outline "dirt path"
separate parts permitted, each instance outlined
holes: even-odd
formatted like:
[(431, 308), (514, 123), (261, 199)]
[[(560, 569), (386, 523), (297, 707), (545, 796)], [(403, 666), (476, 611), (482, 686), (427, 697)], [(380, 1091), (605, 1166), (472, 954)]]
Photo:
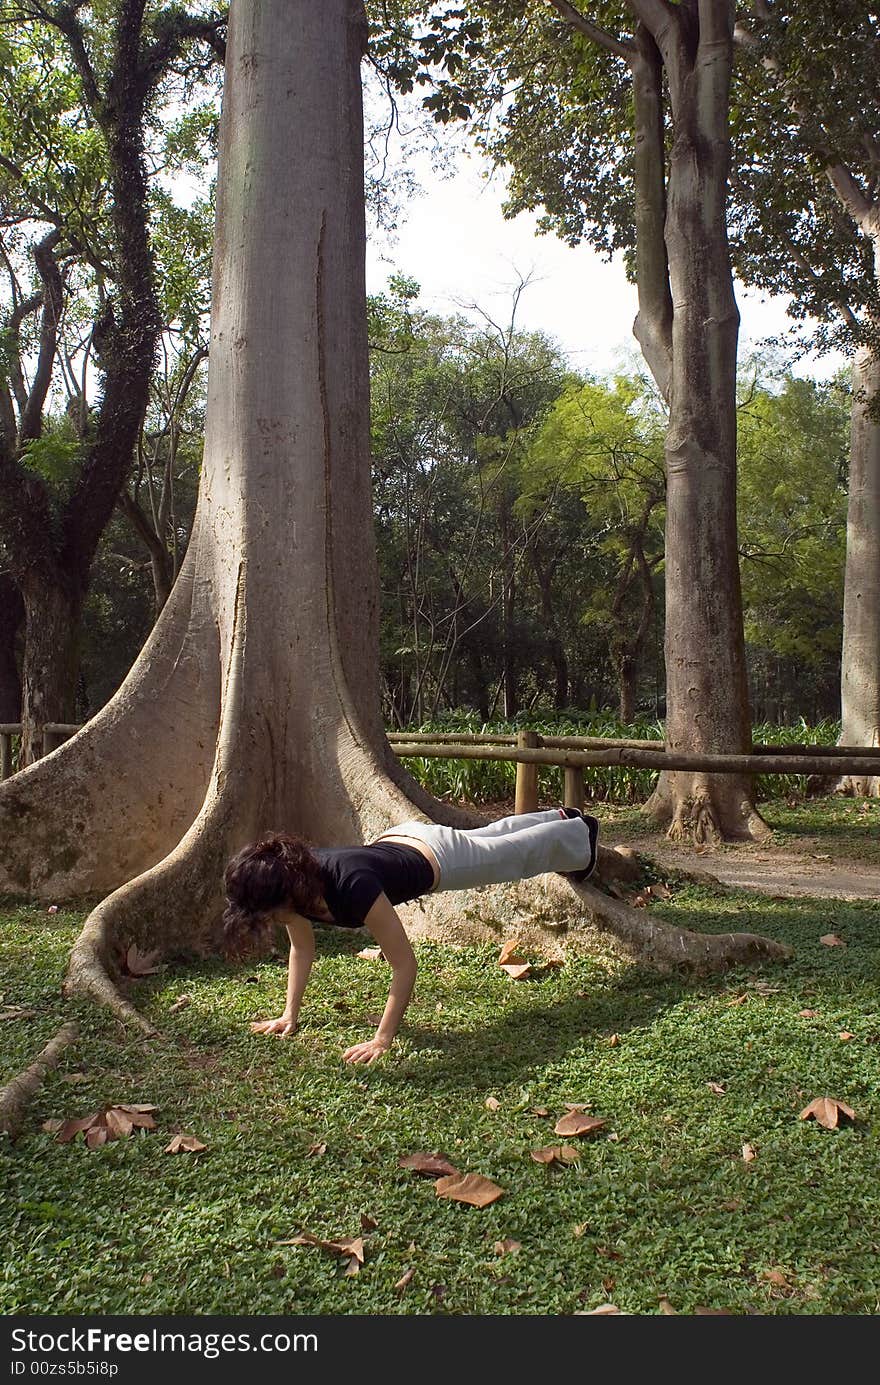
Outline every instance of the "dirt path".
[(607, 846), (622, 844), (651, 857), (672, 869), (708, 872), (724, 884), (753, 890), (779, 897), (803, 896), (846, 899), (880, 899), (880, 868), (844, 858), (835, 859), (826, 853), (805, 854), (758, 845), (696, 849), (688, 845), (677, 846), (662, 838), (630, 837), (609, 827), (605, 840)]

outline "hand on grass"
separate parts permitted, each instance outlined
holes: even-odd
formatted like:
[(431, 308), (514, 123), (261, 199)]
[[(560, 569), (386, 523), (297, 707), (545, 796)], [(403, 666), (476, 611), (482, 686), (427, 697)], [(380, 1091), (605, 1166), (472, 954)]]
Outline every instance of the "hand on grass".
[(342, 1055), (345, 1062), (359, 1064), (371, 1064), (379, 1058), (391, 1048), (391, 1042), (374, 1038), (373, 1039), (361, 1042), (347, 1049)]
[(295, 1034), (298, 1028), (298, 1023), (286, 1016), (282, 1016), (275, 1019), (251, 1022), (251, 1032), (278, 1035), (283, 1038), (288, 1038)]

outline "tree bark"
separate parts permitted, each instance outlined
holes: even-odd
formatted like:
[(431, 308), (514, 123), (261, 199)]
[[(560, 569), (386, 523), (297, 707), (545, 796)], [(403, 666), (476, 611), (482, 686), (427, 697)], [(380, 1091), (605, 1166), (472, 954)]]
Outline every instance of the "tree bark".
[(20, 722), (21, 696), (21, 675), (19, 669), (17, 649), (19, 631), (24, 620), (24, 607), (19, 589), (8, 573), (0, 573), (0, 722), (14, 724)]
[(22, 672), (22, 705), (28, 714), (22, 718), (22, 733), (19, 766), (24, 767), (39, 759), (43, 752), (43, 726), (53, 722), (71, 723), (75, 721), (76, 682), (79, 665), (79, 634), (82, 603), (80, 593), (73, 589), (57, 574), (46, 575), (35, 570), (24, 575), (21, 585), (25, 614), (25, 639)]
[[(89, 917), (70, 958), (66, 988), (107, 1003), (121, 1019), (151, 1030), (117, 988), (119, 954), (133, 941), (173, 953), (207, 951), (216, 946), (224, 865), (231, 853), (270, 828), (298, 831), (314, 843), (362, 842), (414, 814), (465, 827), (481, 820), (432, 800), (398, 764), (384, 735), (379, 713), (377, 569), (372, 535), (360, 64), (367, 33), (362, 0), (238, 0), (232, 9), (221, 130), (207, 425), (199, 504), (184, 567), (146, 647), (122, 688), (96, 718), (52, 756), (0, 786), (0, 888), (56, 897), (114, 889)], [(524, 938), (548, 928), (583, 929), (589, 921), (560, 877), (545, 877), (482, 891), (430, 896), (400, 911), (410, 929), (456, 936), (514, 928)]]
[[(666, 596), (667, 746), (672, 751), (746, 753), (751, 743), (736, 530), (736, 357), (739, 317), (735, 302), (726, 227), (727, 180), (730, 161), (729, 108), (732, 55), (732, 7), (723, 0), (710, 0), (695, 17), (696, 6), (662, 10), (673, 19), (657, 37), (666, 65), (672, 110), (673, 140), (669, 166), (665, 240), (672, 304), (672, 355), (667, 442)], [(692, 832), (695, 839), (759, 837), (768, 831), (754, 805), (753, 787), (747, 779), (664, 773), (645, 810), (657, 821), (667, 823), (673, 839)]]
[[(880, 399), (880, 358), (868, 344), (858, 349), (853, 368), (853, 390), (844, 602), (841, 693), (841, 744), (867, 747), (880, 745), (880, 424), (875, 413)], [(838, 781), (835, 791), (860, 796), (880, 796), (880, 777), (847, 776)]]

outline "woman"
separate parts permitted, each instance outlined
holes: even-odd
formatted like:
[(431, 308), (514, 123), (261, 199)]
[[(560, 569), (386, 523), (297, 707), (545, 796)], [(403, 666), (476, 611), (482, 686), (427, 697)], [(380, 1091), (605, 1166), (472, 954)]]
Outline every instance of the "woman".
[(599, 822), (571, 807), (506, 817), (478, 829), (454, 829), (420, 821), (404, 822), (365, 847), (313, 848), (301, 839), (277, 832), (241, 850), (230, 862), (224, 874), (228, 905), (224, 915), (224, 932), (231, 950), (242, 951), (270, 930), (274, 921), (283, 923), (290, 940), (286, 1005), (280, 1017), (253, 1023), (254, 1032), (290, 1037), (297, 1030), (301, 1003), (315, 957), (314, 923), (369, 929), (392, 968), (392, 985), (375, 1037), (348, 1048), (343, 1055), (346, 1062), (370, 1064), (390, 1048), (413, 991), (417, 960), (394, 906), (438, 890), (454, 890), (519, 880), (554, 870), (573, 880), (585, 880), (596, 866)]

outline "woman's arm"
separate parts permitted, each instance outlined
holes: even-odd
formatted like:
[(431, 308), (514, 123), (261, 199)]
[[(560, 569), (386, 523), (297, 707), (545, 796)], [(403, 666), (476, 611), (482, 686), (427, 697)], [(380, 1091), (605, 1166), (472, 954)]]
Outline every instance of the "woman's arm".
[(392, 968), (393, 975), (388, 999), (374, 1038), (357, 1044), (344, 1051), (343, 1059), (352, 1063), (371, 1063), (390, 1048), (413, 991), (417, 969), (415, 956), (401, 921), (384, 892), (378, 898), (366, 915), (365, 922)]
[(253, 1032), (279, 1034), (283, 1039), (296, 1032), (302, 999), (310, 976), (315, 954), (315, 944), (314, 931), (310, 922), (296, 913), (285, 916), (285, 925), (290, 941), (286, 1002), (283, 1014), (278, 1019), (256, 1022), (251, 1025)]

